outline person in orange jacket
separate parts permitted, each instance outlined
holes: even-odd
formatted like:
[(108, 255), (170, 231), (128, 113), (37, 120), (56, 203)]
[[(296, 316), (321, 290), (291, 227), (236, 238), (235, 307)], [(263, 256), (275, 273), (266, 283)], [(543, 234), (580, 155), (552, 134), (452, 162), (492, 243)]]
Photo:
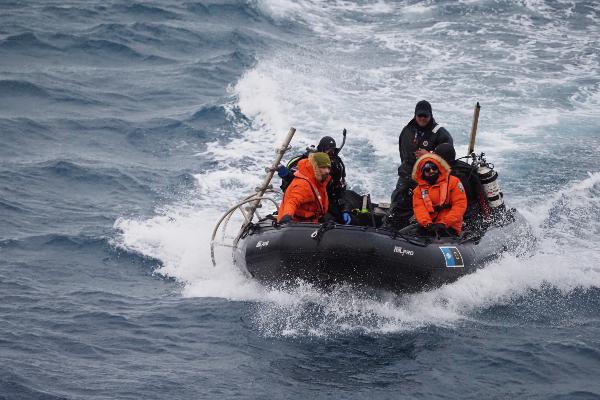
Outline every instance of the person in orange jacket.
[(286, 223), (291, 221), (304, 222), (318, 222), (327, 212), (329, 204), (328, 202), (327, 185), (330, 179), (331, 162), (329, 156), (325, 153), (321, 152), (311, 153), (306, 159), (304, 159), (298, 162), (298, 170), (294, 173), (295, 178), (286, 190), (279, 208), (277, 220), (281, 223)]
[(439, 236), (449, 232), (459, 235), (462, 231), (463, 218), (467, 207), (467, 200), (464, 187), (457, 177), (450, 175), (451, 168), (443, 158), (433, 153), (427, 153), (419, 158), (415, 163), (412, 173), (412, 178), (416, 181), (418, 186), (413, 190), (413, 211), (419, 225), (428, 231)]

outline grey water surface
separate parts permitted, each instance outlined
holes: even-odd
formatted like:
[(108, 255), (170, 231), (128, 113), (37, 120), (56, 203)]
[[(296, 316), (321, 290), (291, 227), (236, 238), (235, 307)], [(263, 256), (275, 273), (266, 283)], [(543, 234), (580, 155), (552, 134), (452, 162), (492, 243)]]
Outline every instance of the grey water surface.
[[(221, 398), (450, 399), (459, 398), (600, 399), (600, 92), (600, 7), (596, 1), (539, 0), (505, 1), (180, 0), (170, 1), (1, 1), (0, 11), (0, 399), (178, 399)], [(216, 269), (210, 263), (208, 243), (214, 222), (233, 202), (252, 191), (290, 125), (297, 128), (293, 151), (300, 151), (327, 133), (340, 140), (342, 127), (350, 131), (343, 155), (350, 187), (385, 202), (394, 186), (398, 163), (397, 136), (421, 98), (433, 103), (434, 117), (453, 134), (460, 154), (465, 152), (474, 102), (482, 102), (478, 145), (499, 172), (507, 204), (519, 208), (534, 228), (539, 248), (527, 257), (508, 256), (450, 285), (423, 293), (366, 295), (344, 287), (327, 293), (305, 285), (288, 290), (265, 288), (243, 276), (223, 254)]]

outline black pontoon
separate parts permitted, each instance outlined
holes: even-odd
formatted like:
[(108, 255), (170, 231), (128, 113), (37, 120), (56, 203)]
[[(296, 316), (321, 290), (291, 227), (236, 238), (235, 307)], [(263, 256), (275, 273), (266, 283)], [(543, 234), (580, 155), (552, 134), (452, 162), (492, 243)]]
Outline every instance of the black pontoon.
[[(532, 240), (531, 227), (517, 211), (505, 207), (490, 164), (483, 162), (480, 169), (486, 178), (486, 193), (493, 206), (491, 214), (485, 219), (481, 219), (459, 237), (426, 237), (414, 224), (396, 232), (380, 228), (382, 217), (387, 212), (385, 204), (371, 204), (367, 195), (363, 197), (349, 191), (350, 195), (363, 200), (361, 211), (353, 220), (359, 225), (343, 225), (330, 222), (321, 224), (311, 223), (298, 223), (278, 224), (274, 215), (259, 216), (257, 210), (266, 199), (277, 207), (277, 202), (268, 195), (275, 193), (269, 183), (294, 133), (292, 128), (271, 168), (267, 168), (267, 177), (256, 193), (228, 210), (214, 229), (211, 250), (214, 264), (214, 245), (223, 244), (232, 248), (234, 263), (250, 276), (267, 285), (288, 285), (303, 281), (322, 286), (346, 284), (396, 291), (416, 291), (450, 282), (472, 272), (506, 252), (524, 248), (523, 243)], [(223, 243), (215, 240), (220, 227), (224, 230), (231, 216), (236, 210), (240, 210), (245, 218), (242, 228), (229, 246)], [(477, 159), (472, 152), (473, 161)], [(258, 221), (252, 222), (257, 215)]]

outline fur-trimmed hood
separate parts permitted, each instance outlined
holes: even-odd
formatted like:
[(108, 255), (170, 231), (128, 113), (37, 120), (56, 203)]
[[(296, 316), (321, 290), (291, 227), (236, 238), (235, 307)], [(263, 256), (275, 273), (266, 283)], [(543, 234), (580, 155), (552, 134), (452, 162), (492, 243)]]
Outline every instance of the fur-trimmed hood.
[(427, 153), (416, 160), (412, 172), (412, 179), (421, 185), (423, 184), (428, 185), (421, 176), (421, 169), (423, 165), (427, 162), (432, 162), (437, 165), (437, 166), (440, 171), (440, 176), (438, 179), (438, 181), (447, 179), (451, 171), (451, 167), (449, 165), (444, 159), (437, 155), (433, 153)]

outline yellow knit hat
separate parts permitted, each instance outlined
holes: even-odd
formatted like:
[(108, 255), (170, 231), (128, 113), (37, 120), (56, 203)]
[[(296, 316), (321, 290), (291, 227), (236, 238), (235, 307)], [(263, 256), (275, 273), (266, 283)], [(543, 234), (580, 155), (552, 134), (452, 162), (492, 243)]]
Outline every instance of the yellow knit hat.
[(316, 152), (314, 153), (313, 154), (313, 159), (319, 168), (320, 167), (326, 167), (331, 168), (331, 162), (330, 158), (327, 153), (321, 152)]

